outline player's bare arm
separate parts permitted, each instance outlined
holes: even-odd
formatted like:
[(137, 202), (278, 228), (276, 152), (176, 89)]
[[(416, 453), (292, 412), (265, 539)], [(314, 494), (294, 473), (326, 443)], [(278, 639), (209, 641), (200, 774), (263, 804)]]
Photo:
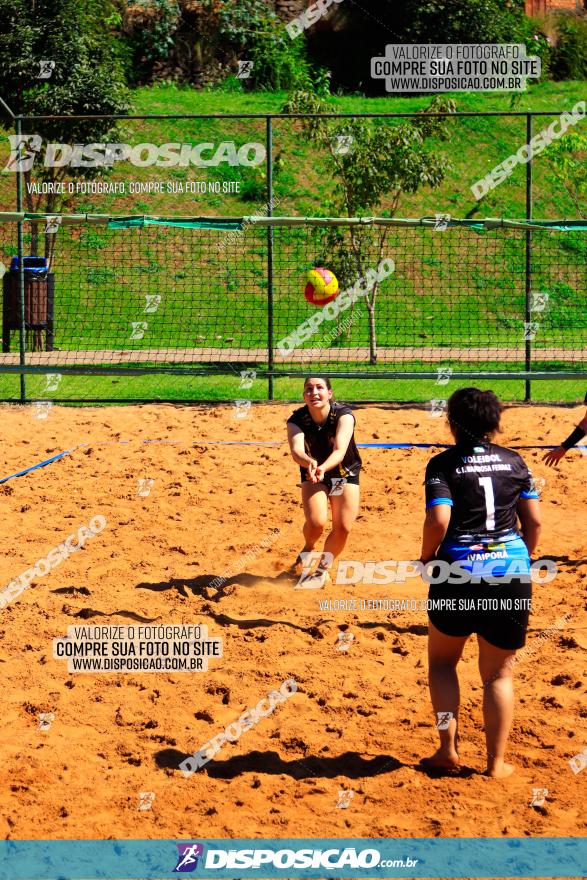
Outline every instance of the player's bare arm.
[(543, 458), (547, 465), (557, 467), (560, 460), (565, 456), (569, 449), (576, 445), (582, 439), (587, 435), (587, 410), (583, 418), (567, 438), (556, 448), (548, 451)]
[(310, 476), (314, 475), (317, 465), (317, 461), (308, 454), (305, 449), (304, 434), (302, 430), (290, 422), (287, 426), (288, 440), (292, 457), (296, 463), (300, 466), (308, 469)]
[(440, 504), (427, 509), (423, 529), (421, 554), (420, 561), (425, 563), (434, 558), (441, 543), (447, 532), (450, 521), (451, 513), (451, 509), (449, 505)]
[(522, 537), (530, 555), (532, 556), (538, 544), (541, 530), (541, 518), (540, 505), (538, 500), (533, 498), (523, 499), (519, 498), (517, 505), (517, 513), (521, 527)]
[(316, 469), (315, 475), (317, 483), (323, 479), (326, 472), (338, 466), (342, 461), (348, 449), (354, 430), (354, 419), (352, 415), (348, 414), (340, 417), (337, 427), (332, 454), (322, 463)]

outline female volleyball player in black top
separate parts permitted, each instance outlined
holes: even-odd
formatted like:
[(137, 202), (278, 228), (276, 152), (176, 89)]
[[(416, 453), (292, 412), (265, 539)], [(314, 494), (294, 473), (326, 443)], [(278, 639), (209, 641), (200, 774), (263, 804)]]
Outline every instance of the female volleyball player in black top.
[(458, 766), (457, 729), (459, 706), (459, 684), (456, 668), (466, 642), (472, 632), (477, 634), (479, 649), (479, 669), (484, 687), (483, 710), (487, 751), (487, 774), (494, 777), (507, 777), (515, 769), (503, 759), (513, 716), (514, 699), (512, 670), (516, 650), (524, 645), (531, 599), (530, 555), (535, 551), (540, 531), (540, 515), (538, 497), (528, 468), (519, 454), (490, 442), (500, 424), (501, 404), (493, 392), (467, 388), (455, 392), (448, 401), (447, 417), (456, 445), (430, 459), (426, 471), (426, 517), (423, 532), (421, 561), (439, 560), (450, 564), (450, 574), (438, 585), (431, 581), (429, 595), (429, 685), (440, 737), (440, 749), (422, 763), (429, 768), (453, 768)]
[[(547, 465), (557, 467), (560, 460), (566, 455), (567, 451), (578, 443), (582, 439), (587, 435), (587, 411), (582, 420), (573, 431), (566, 440), (561, 443), (559, 447), (548, 451), (543, 458)], [(587, 393), (584, 402), (587, 405)]]
[[(305, 520), (303, 531), (305, 544), (295, 564), (301, 563), (305, 575), (298, 584), (299, 588), (318, 589), (325, 585), (330, 567), (343, 549), (359, 509), (359, 474), (362, 464), (354, 438), (355, 419), (349, 406), (332, 400), (333, 392), (328, 378), (308, 377), (304, 383), (304, 406), (296, 410), (287, 421), (288, 437), (292, 458), (300, 466), (302, 497)], [(327, 523), (329, 501), (332, 512), (332, 529), (325, 542), (324, 549), (315, 572), (308, 572), (302, 554), (312, 552)]]

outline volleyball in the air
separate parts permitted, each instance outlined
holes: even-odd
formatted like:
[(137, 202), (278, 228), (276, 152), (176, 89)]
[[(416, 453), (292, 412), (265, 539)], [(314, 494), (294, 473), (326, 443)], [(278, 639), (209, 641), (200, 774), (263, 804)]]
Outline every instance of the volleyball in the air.
[(310, 270), (307, 275), (307, 281), (304, 292), (305, 298), (308, 302), (316, 306), (322, 307), (334, 300), (339, 291), (339, 284), (335, 275), (328, 269), (321, 267), (317, 267)]

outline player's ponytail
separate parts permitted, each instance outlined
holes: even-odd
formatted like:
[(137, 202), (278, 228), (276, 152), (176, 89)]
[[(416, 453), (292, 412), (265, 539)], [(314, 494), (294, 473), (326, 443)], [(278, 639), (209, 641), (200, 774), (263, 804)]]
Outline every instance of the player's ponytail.
[(500, 430), (500, 420), (503, 407), (496, 395), (491, 391), (482, 391), (477, 388), (471, 387), (458, 390), (452, 394), (448, 401), (447, 415), (457, 443), (486, 441), (496, 432)]

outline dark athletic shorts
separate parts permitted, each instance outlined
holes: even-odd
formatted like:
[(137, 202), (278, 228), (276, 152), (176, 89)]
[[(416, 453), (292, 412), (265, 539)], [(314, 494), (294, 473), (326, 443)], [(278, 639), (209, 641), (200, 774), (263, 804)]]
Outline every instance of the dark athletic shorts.
[(456, 600), (452, 608), (446, 605), (440, 610), (429, 607), (428, 616), (433, 625), (443, 634), (458, 637), (468, 636), (474, 633), (478, 634), (495, 647), (507, 650), (516, 650), (523, 647), (525, 643), (530, 611), (528, 600), (532, 598), (532, 583), (513, 578), (510, 583), (492, 584), (482, 581), (478, 584), (430, 584), (428, 600)]
[[(359, 474), (343, 477), (326, 477), (321, 483), (315, 485), (323, 485), (327, 488), (327, 493), (331, 494), (333, 487), (335, 491), (333, 494), (341, 494), (340, 491), (336, 491), (337, 487), (340, 487), (340, 482), (336, 482), (342, 480), (343, 484), (359, 485)], [(302, 483), (309, 482), (306, 478), (306, 473), (305, 469), (300, 469)]]

